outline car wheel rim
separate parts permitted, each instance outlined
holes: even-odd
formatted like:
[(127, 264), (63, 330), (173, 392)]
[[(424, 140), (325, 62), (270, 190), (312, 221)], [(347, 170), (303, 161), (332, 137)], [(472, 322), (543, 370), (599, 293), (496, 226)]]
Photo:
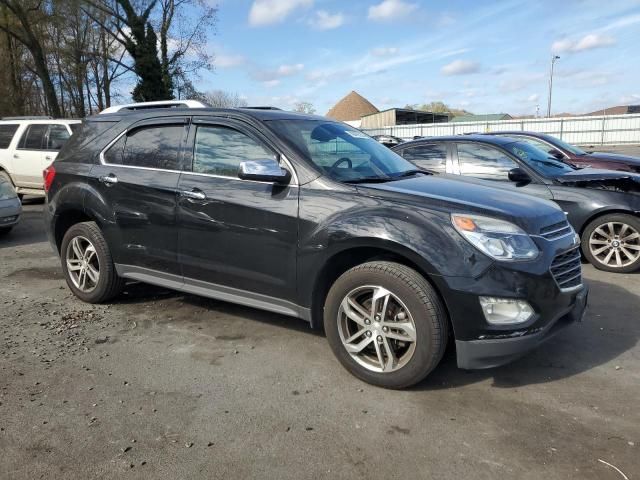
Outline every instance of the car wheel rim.
[(69, 243), (67, 247), (66, 258), (66, 264), (68, 272), (72, 282), (77, 289), (85, 293), (89, 293), (95, 289), (99, 281), (100, 275), (100, 268), (98, 256), (95, 247), (87, 238), (80, 236), (75, 236)]
[(339, 334), (343, 345), (353, 360), (368, 370), (379, 373), (389, 373), (400, 369), (410, 361), (415, 352), (417, 337), (415, 323), (409, 310), (399, 297), (381, 286), (362, 286), (351, 291), (345, 296), (340, 305), (337, 318)]
[(633, 264), (640, 259), (640, 234), (635, 228), (628, 224), (621, 222), (607, 222), (597, 227), (591, 234), (589, 240), (589, 248), (592, 255), (598, 262), (612, 268), (622, 268)]

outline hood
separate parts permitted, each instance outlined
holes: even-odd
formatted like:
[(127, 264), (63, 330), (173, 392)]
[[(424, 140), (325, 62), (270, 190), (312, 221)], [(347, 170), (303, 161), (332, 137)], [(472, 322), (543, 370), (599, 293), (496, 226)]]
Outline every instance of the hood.
[(586, 155), (586, 159), (591, 158), (602, 160), (615, 161), (632, 165), (640, 167), (640, 157), (630, 156), (604, 152), (590, 152)]
[(554, 179), (562, 184), (580, 187), (640, 193), (640, 174), (636, 174), (628, 172), (621, 172), (610, 170), (586, 168), (564, 174)]
[(538, 233), (540, 228), (566, 220), (565, 214), (555, 203), (529, 195), (496, 188), (491, 181), (466, 178), (455, 175), (432, 175), (430, 176), (420, 176), (384, 183), (360, 184), (358, 188), (365, 188), (396, 195), (400, 194), (412, 197), (415, 203), (454, 212), (470, 212), (505, 219), (518, 225), (529, 233)]
[(636, 182), (640, 182), (640, 174), (636, 174), (629, 172), (624, 172), (611, 170), (590, 168), (581, 169), (566, 173), (554, 178), (559, 182), (563, 183), (581, 181), (593, 181), (619, 179), (622, 180), (631, 180)]

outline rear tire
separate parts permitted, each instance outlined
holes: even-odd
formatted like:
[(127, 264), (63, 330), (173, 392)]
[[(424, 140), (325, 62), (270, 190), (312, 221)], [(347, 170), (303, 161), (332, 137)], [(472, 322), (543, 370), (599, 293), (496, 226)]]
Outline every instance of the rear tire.
[(583, 233), (581, 243), (583, 253), (586, 258), (595, 268), (605, 271), (620, 273), (629, 273), (640, 269), (640, 219), (632, 215), (615, 213), (604, 215), (595, 219), (586, 226)]
[(324, 315), (324, 326), (329, 344), (337, 358), (350, 373), (368, 383), (390, 389), (406, 388), (421, 381), (435, 368), (443, 356), (448, 341), (448, 322), (444, 307), (433, 287), (416, 271), (401, 264), (385, 261), (375, 261), (356, 266), (339, 277), (330, 289), (325, 302)]
[(95, 222), (83, 222), (71, 226), (63, 237), (60, 254), (63, 271), (68, 285), (75, 296), (88, 303), (100, 303), (110, 300), (121, 292), (124, 286), (124, 280), (118, 276), (111, 255), (109, 248), (100, 229)]

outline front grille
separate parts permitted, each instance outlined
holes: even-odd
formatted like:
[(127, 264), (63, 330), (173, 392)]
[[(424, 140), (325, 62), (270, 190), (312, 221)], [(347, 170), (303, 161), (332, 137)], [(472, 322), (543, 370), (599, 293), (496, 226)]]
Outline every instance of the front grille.
[(562, 237), (573, 232), (572, 228), (566, 220), (561, 222), (557, 223), (544, 227), (540, 231), (540, 236), (548, 240), (554, 240), (558, 238)]
[(550, 268), (552, 274), (559, 287), (564, 290), (574, 288), (580, 286), (582, 283), (581, 257), (579, 247), (559, 255), (555, 257)]

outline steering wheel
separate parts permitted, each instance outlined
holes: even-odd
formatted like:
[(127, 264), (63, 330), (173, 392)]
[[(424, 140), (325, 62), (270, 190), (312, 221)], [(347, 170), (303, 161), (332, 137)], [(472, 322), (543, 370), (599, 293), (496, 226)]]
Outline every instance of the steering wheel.
[(331, 167), (329, 171), (329, 174), (333, 174), (337, 170), (338, 166), (342, 164), (342, 163), (346, 163), (348, 164), (348, 168), (351, 169), (353, 165), (351, 159), (346, 157), (342, 157), (334, 163)]

